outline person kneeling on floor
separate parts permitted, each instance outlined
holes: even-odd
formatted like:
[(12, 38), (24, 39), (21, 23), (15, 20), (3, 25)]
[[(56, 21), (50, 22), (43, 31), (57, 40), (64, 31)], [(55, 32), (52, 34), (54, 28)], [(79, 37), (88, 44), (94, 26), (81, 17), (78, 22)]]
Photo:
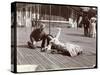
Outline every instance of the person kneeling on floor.
[(40, 27), (36, 29), (33, 30), (30, 35), (30, 41), (27, 42), (29, 48), (35, 49), (36, 47), (36, 43), (40, 41), (42, 41), (41, 47), (41, 51), (45, 50), (43, 48), (45, 47), (45, 43), (46, 39), (45, 41), (47, 35), (44, 30), (45, 26), (45, 24), (41, 23), (40, 22)]

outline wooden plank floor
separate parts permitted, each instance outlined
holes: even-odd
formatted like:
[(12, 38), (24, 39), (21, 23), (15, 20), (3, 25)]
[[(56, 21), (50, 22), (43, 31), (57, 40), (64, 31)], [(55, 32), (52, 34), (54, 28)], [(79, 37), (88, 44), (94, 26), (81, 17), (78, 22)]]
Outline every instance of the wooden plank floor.
[(20, 48), (20, 49), (18, 48), (17, 54), (18, 58), (17, 56), (18, 60), (18, 65), (29, 65), (27, 64), (35, 65), (33, 64), (38, 65), (38, 69), (37, 67), (36, 71), (52, 70), (66, 69), (79, 68), (88, 68), (93, 67), (96, 63), (96, 55), (94, 54), (89, 54), (89, 56), (87, 52), (87, 55), (83, 53), (84, 54), (75, 57), (71, 57), (59, 54), (49, 54), (45, 52), (40, 52), (40, 49), (36, 48), (38, 49), (30, 49)]
[[(78, 44), (78, 45), (82, 46), (84, 50), (83, 52), (84, 53), (80, 55), (75, 57), (71, 57), (59, 54), (48, 54), (45, 52), (40, 52), (40, 48), (32, 49), (27, 48), (26, 42), (29, 40), (29, 36), (28, 38), (30, 31), (31, 33), (30, 29), (25, 29), (19, 28), (21, 29), (18, 29), (17, 36), (18, 34), (17, 38), (18, 40), (17, 39), (18, 44), (17, 49), (17, 64), (20, 65), (38, 65), (38, 68), (37, 66), (36, 71), (40, 71), (53, 70), (68, 69), (83, 68), (93, 68), (96, 64), (96, 39), (92, 38), (84, 37), (83, 34), (83, 30), (81, 29), (72, 29), (68, 28), (70, 29), (63, 28), (62, 33), (60, 38), (60, 42), (61, 41), (65, 43), (67, 41)], [(56, 32), (55, 29), (52, 28), (52, 35), (54, 31), (55, 32)], [(25, 38), (23, 37), (26, 36)], [(63, 36), (63, 40), (62, 38)]]

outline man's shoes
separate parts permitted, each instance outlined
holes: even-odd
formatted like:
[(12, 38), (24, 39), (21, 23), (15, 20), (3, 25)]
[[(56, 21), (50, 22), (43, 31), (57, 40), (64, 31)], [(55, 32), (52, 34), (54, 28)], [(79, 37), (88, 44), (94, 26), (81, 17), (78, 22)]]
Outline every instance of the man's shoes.
[(46, 51), (45, 48), (41, 48), (41, 52), (45, 52)]
[(32, 44), (32, 43), (28, 41), (27, 43), (29, 48), (34, 49), (36, 48), (36, 46)]

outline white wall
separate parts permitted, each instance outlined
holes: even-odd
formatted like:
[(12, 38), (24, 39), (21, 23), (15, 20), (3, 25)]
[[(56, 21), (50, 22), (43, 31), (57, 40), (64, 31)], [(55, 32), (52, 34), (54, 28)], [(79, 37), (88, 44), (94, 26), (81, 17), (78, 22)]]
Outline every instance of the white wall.
[[(14, 74), (10, 72), (10, 59), (11, 53), (10, 48), (11, 42), (10, 44), (11, 38), (10, 40), (11, 32), (10, 27), (11, 21), (10, 17), (11, 17), (10, 11), (11, 11), (10, 7), (10, 3), (14, 1), (15, 0), (1, 0), (0, 5), (0, 75), (12, 75)], [(93, 69), (89, 70), (91, 69), (85, 70), (78, 70), (64, 71), (48, 72), (32, 73), (26, 73), (26, 74), (27, 75), (34, 75), (32, 74), (37, 75), (98, 75), (100, 72), (100, 68), (97, 69)], [(68, 4), (81, 5), (79, 4), (84, 5), (92, 5), (96, 6), (95, 5), (99, 7), (98, 13), (100, 13), (100, 0), (27, 0), (32, 2), (36, 1), (35, 2), (53, 3), (60, 4)], [(100, 46), (99, 45), (98, 54), (99, 54), (98, 57), (100, 57), (100, 56), (99, 52), (100, 54), (99, 48), (100, 50)], [(98, 30), (99, 28), (100, 30), (100, 25), (98, 24)], [(98, 14), (98, 17), (100, 17), (100, 14)], [(25, 75), (25, 72), (24, 74), (20, 74), (22, 75)], [(98, 23), (99, 23), (100, 23), (100, 18), (99, 21)], [(20, 1), (24, 1), (26, 0), (22, 0)], [(100, 58), (98, 61), (100, 62)], [(100, 65), (98, 62), (99, 66), (100, 67)], [(19, 1), (21, 0), (16, 0)], [(97, 37), (99, 38), (99, 36)], [(99, 41), (99, 39), (97, 40)]]

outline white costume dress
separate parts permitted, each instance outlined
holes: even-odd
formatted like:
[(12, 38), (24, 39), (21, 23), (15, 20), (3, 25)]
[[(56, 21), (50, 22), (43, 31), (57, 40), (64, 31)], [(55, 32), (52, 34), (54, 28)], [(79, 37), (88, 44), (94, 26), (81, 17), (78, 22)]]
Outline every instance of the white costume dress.
[(56, 47), (57, 50), (61, 50), (69, 52), (70, 56), (73, 56), (71, 57), (76, 56), (79, 54), (82, 53), (83, 50), (82, 47), (81, 47), (78, 45), (73, 44), (68, 42), (69, 43), (65, 43), (65, 44), (60, 42), (58, 39), (54, 38), (54, 39), (50, 41), (51, 44)]
[(96, 37), (96, 18), (94, 17), (93, 16), (90, 20), (90, 37)]
[(68, 42), (69, 43), (61, 43), (58, 39), (60, 35), (61, 29), (62, 28), (57, 28), (59, 29), (58, 32), (57, 36), (51, 40), (49, 46), (48, 44), (47, 51), (50, 52), (51, 50), (51, 46), (53, 46), (57, 49), (55, 50), (60, 50), (65, 52), (65, 51), (69, 53), (70, 55), (70, 56), (74, 57), (72, 56), (76, 56), (81, 53), (82, 53), (83, 49), (79, 46), (75, 44), (72, 44)]

